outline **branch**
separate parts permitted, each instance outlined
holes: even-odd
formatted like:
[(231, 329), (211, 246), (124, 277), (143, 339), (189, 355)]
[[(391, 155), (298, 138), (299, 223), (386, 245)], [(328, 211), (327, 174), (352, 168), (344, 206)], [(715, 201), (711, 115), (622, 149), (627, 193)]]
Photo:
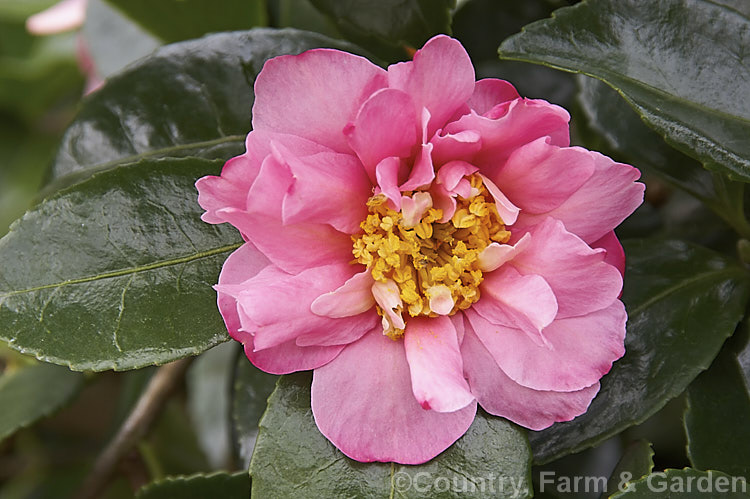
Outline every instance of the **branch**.
[(146, 435), (156, 418), (160, 414), (172, 392), (182, 378), (192, 358), (187, 358), (160, 367), (153, 376), (131, 412), (115, 436), (98, 457), (92, 470), (75, 497), (79, 499), (94, 499), (100, 496), (112, 477), (121, 459), (136, 446), (139, 441)]

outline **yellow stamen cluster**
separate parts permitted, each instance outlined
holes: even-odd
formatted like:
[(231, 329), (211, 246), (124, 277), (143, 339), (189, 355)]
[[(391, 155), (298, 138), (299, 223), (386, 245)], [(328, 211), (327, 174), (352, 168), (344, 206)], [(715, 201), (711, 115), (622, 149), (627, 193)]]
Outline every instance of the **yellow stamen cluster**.
[[(480, 298), (480, 292), (478, 288), (483, 278), (478, 262), (478, 255), (492, 242), (507, 243), (510, 237), (492, 199), (478, 175), (472, 175), (469, 179), (475, 194), (468, 199), (457, 197), (456, 211), (450, 220), (445, 223), (438, 222), (442, 217), (442, 210), (429, 208), (415, 226), (407, 227), (402, 224), (402, 213), (389, 208), (383, 195), (374, 196), (368, 201), (369, 215), (360, 225), (364, 232), (352, 236), (355, 261), (368, 267), (376, 281), (385, 282), (391, 279), (396, 283), (406, 312), (411, 316), (437, 316), (430, 308), (430, 292), (436, 286), (446, 286), (450, 291), (454, 305), (450, 315), (468, 308)], [(395, 339), (403, 334), (402, 330), (396, 329), (386, 334)]]

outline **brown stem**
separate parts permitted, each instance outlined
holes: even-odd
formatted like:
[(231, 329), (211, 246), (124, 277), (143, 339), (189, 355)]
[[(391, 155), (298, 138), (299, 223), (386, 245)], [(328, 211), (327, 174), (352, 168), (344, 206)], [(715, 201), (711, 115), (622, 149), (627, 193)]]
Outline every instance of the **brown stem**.
[(146, 434), (157, 417), (164, 407), (170, 395), (182, 378), (192, 358), (177, 361), (160, 367), (153, 376), (131, 412), (115, 436), (98, 457), (92, 470), (76, 495), (76, 499), (94, 499), (100, 496), (108, 484), (121, 460)]

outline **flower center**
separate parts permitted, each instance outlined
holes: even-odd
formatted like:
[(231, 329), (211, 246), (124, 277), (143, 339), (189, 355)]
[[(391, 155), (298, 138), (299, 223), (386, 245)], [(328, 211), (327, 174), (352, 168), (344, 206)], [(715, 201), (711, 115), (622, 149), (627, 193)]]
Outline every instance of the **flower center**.
[(480, 298), (479, 286), (483, 279), (478, 260), (480, 253), (493, 242), (507, 243), (511, 235), (498, 213), (493, 199), (483, 184), (480, 175), (470, 175), (471, 195), (468, 199), (456, 196), (456, 210), (450, 220), (440, 222), (444, 211), (432, 207), (432, 201), (428, 192), (406, 192), (399, 212), (388, 206), (386, 197), (381, 193), (368, 199), (369, 215), (360, 225), (364, 232), (352, 236), (355, 261), (368, 267), (375, 282), (373, 292), (381, 291), (387, 298), (378, 300), (378, 311), (383, 318), (384, 333), (396, 340), (403, 335), (404, 322), (401, 315), (404, 310), (412, 317), (423, 316), (451, 315), (468, 308)]

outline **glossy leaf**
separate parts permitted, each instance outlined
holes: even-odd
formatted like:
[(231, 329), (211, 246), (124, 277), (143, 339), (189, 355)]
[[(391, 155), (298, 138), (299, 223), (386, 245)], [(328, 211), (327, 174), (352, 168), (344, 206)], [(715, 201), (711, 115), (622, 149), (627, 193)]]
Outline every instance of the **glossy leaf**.
[(679, 149), (706, 165), (744, 181), (750, 181), (750, 110), (750, 64), (743, 56), (750, 46), (750, 21), (736, 11), (705, 0), (668, 0), (653, 2), (634, 0), (592, 0), (556, 11), (553, 18), (528, 25), (523, 32), (504, 41), (500, 48), (500, 57), (538, 63), (599, 78), (618, 90), (648, 123)]
[(246, 472), (228, 473), (222, 472), (207, 475), (202, 474), (185, 477), (170, 477), (150, 484), (140, 489), (136, 495), (136, 499), (202, 499), (210, 497), (216, 497), (224, 499), (248, 499), (250, 492), (250, 477)]
[(79, 373), (72, 372), (67, 368), (44, 363), (39, 363), (34, 365), (28, 366), (0, 375), (0, 436), (0, 441), (17, 430), (33, 423), (39, 419), (50, 414), (61, 407), (77, 393), (83, 381), (83, 376)]
[(688, 453), (692, 465), (696, 468), (704, 470), (719, 470), (735, 476), (743, 476), (750, 481), (750, 434), (747, 430), (747, 425), (750, 420), (750, 387), (745, 384), (742, 369), (737, 358), (744, 351), (750, 351), (747, 334), (743, 334), (741, 338), (733, 338), (725, 346), (708, 371), (700, 375), (689, 387), (687, 393), (688, 409), (685, 414), (684, 421), (688, 439)]
[(419, 48), (431, 37), (440, 33), (450, 34), (452, 10), (456, 5), (456, 0), (383, 0), (375, 2), (368, 0), (311, 0), (314, 6), (327, 15), (335, 22), (338, 28), (347, 38), (387, 60), (395, 60), (408, 58), (409, 54), (405, 47)]
[(86, 170), (105, 168), (148, 158), (197, 156), (210, 159), (225, 159), (243, 152), (245, 136), (250, 131), (254, 81), (266, 60), (277, 55), (299, 53), (310, 48), (327, 47), (358, 51), (354, 46), (316, 34), (290, 29), (278, 30), (256, 29), (251, 31), (214, 34), (198, 40), (183, 42), (163, 47), (108, 81), (107, 85), (87, 98), (79, 114), (66, 132), (52, 170), (52, 178)]
[(648, 240), (631, 240), (624, 243), (627, 260), (623, 297), (629, 317), (625, 342), (626, 353), (602, 380), (602, 387), (586, 413), (569, 422), (556, 424), (545, 430), (530, 433), (530, 440), (536, 461), (543, 463), (592, 446), (632, 425), (642, 422), (683, 391), (700, 372), (708, 368), (726, 338), (732, 334), (744, 313), (750, 289), (747, 272), (724, 257), (707, 249), (676, 241)]
[(610, 496), (614, 499), (704, 499), (708, 497), (715, 499), (745, 499), (749, 498), (747, 483), (743, 479), (727, 475), (718, 471), (703, 472), (689, 468), (680, 470), (674, 469), (668, 469), (663, 472), (656, 472), (631, 483), (622, 491)]
[(200, 37), (206, 33), (247, 29), (257, 26), (263, 26), (267, 24), (266, 4), (265, 0), (223, 0), (219, 2), (212, 0), (106, 0), (139, 24), (162, 40), (168, 43)]
[(254, 497), (281, 497), (290, 498), (329, 497), (333, 490), (340, 497), (375, 498), (389, 497), (398, 498), (440, 497), (444, 498), (531, 497), (530, 452), (523, 431), (508, 421), (479, 412), (472, 426), (454, 445), (431, 461), (419, 466), (405, 466), (392, 463), (359, 463), (344, 456), (317, 430), (310, 407), (310, 373), (282, 376), (269, 400), (269, 407), (260, 424), (260, 432), (250, 467)]
[(654, 453), (650, 442), (643, 440), (638, 440), (630, 444), (625, 450), (622, 457), (612, 472), (606, 487), (606, 492), (602, 494), (602, 497), (606, 497), (626, 487), (628, 483), (639, 479), (649, 474), (653, 471), (654, 465), (653, 459)]
[(65, 364), (76, 370), (128, 369), (163, 363), (201, 352), (227, 339), (226, 331), (215, 305), (216, 296), (211, 286), (217, 281), (219, 271), (228, 254), (241, 244), (241, 237), (230, 227), (203, 224), (194, 186), (197, 177), (218, 172), (218, 163), (190, 158), (181, 160), (145, 161), (97, 175), (42, 202), (12, 226), (10, 231), (0, 242), (0, 259), (14, 264), (0, 267), (0, 337), (16, 349), (53, 363)]
[(199, 356), (192, 364), (187, 372), (186, 381), (188, 411), (200, 445), (213, 468), (221, 469), (229, 466), (231, 454), (230, 431), (230, 409), (232, 376), (238, 351), (238, 343), (228, 342), (217, 346)]
[(266, 410), (268, 398), (274, 390), (278, 376), (266, 373), (253, 366), (244, 354), (240, 354), (236, 361), (233, 385), (232, 412), (233, 434), (237, 452), (245, 469), (249, 466), (258, 433), (260, 419)]
[(608, 146), (627, 161), (648, 173), (652, 173), (674, 186), (687, 192), (700, 200), (721, 217), (740, 234), (750, 238), (750, 227), (745, 218), (743, 206), (744, 183), (732, 181), (720, 174), (706, 171), (698, 162), (667, 145), (659, 135), (647, 127), (639, 117), (614, 90), (598, 80), (579, 75), (579, 102), (588, 119), (588, 125), (602, 136), (606, 141)]

